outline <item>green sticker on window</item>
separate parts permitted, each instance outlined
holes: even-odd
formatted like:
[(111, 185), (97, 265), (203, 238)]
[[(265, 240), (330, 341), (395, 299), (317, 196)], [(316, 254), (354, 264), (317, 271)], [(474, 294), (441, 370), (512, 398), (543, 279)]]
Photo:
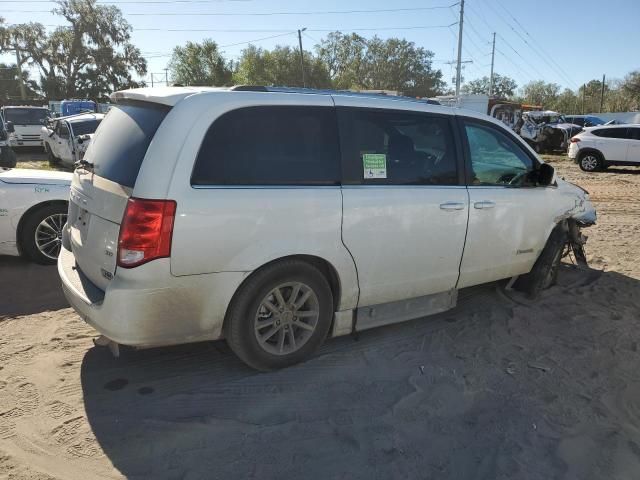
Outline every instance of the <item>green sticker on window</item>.
[(386, 154), (380, 154), (364, 153), (362, 157), (364, 172), (364, 179), (386, 179), (387, 175)]

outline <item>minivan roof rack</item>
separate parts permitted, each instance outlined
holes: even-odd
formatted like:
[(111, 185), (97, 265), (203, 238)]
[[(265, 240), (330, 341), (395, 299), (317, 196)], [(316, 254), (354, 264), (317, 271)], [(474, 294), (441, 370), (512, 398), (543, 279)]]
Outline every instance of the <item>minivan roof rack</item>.
[(257, 85), (238, 85), (229, 88), (229, 90), (234, 91), (264, 92), (293, 93), (324, 95), (343, 95), (380, 98), (391, 100), (412, 101), (422, 103), (440, 104), (439, 103), (427, 98), (420, 99), (412, 97), (397, 95), (387, 95), (382, 93), (366, 92), (360, 92), (347, 90), (320, 89), (297, 87), (280, 87)]

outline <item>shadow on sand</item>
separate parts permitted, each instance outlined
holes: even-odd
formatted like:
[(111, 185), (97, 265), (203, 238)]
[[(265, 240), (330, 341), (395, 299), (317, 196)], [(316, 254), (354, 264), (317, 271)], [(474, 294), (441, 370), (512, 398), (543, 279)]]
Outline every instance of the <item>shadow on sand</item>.
[(106, 349), (92, 347), (82, 361), (81, 378), (86, 414), (98, 442), (114, 466), (127, 478), (219, 478), (223, 479), (316, 478), (611, 478), (640, 470), (640, 356), (639, 281), (621, 275), (565, 267), (559, 285), (544, 293), (536, 303), (510, 299), (494, 286), (462, 291), (459, 307), (445, 314), (361, 333), (357, 341), (350, 337), (330, 340), (313, 360), (276, 373), (256, 373), (239, 362), (222, 342), (128, 352), (114, 360)]

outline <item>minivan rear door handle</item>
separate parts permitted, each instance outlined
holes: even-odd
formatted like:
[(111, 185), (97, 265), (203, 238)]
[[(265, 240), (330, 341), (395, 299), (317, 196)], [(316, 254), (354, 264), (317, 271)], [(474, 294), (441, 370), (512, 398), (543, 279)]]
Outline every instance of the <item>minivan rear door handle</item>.
[(479, 209), (487, 209), (494, 208), (495, 206), (495, 202), (491, 201), (481, 201), (479, 202), (474, 202), (474, 208)]
[(458, 210), (462, 210), (465, 208), (465, 204), (460, 202), (446, 202), (441, 204), (440, 205), (440, 209), (450, 211)]

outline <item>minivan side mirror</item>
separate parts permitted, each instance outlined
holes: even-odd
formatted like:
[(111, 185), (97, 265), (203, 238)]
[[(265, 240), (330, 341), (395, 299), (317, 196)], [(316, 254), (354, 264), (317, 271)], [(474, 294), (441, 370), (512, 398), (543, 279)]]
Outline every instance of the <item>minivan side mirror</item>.
[(548, 186), (552, 184), (554, 178), (555, 170), (550, 164), (546, 163), (542, 163), (538, 168), (537, 179), (537, 183), (541, 186)]
[(11, 133), (15, 132), (15, 129), (13, 124), (11, 121), (7, 121), (5, 125), (7, 132)]

